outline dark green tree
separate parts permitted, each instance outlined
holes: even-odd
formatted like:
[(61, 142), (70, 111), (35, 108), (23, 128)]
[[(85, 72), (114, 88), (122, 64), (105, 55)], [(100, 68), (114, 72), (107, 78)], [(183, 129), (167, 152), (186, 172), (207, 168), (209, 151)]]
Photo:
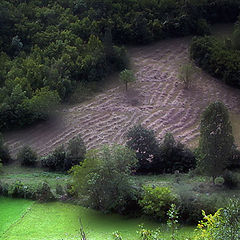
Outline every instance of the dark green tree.
[(226, 167), (227, 167), (228, 163), (231, 158), (234, 144), (234, 139), (232, 133), (232, 129), (227, 108), (226, 108), (222, 102), (214, 102), (209, 105), (205, 110), (202, 115), (200, 127), (200, 138), (198, 152), (198, 163), (199, 167), (203, 173), (207, 175), (212, 177), (214, 182), (215, 178), (221, 175)]
[(71, 170), (73, 179), (73, 188), (81, 198), (86, 200), (85, 205), (98, 209), (105, 212), (108, 211), (113, 211), (122, 212), (133, 198), (135, 198), (134, 190), (132, 187), (132, 182), (130, 177), (131, 171), (137, 161), (134, 152), (126, 147), (118, 145), (111, 146), (113, 147), (103, 146), (101, 149), (88, 151), (83, 162), (79, 165), (74, 166)]
[(154, 171), (153, 167), (153, 163), (157, 161), (158, 161), (160, 149), (159, 144), (155, 136), (153, 131), (145, 128), (141, 125), (138, 125), (133, 127), (128, 131), (127, 136), (127, 145), (130, 149), (135, 150), (138, 161), (138, 165), (137, 170), (140, 172), (149, 172)]

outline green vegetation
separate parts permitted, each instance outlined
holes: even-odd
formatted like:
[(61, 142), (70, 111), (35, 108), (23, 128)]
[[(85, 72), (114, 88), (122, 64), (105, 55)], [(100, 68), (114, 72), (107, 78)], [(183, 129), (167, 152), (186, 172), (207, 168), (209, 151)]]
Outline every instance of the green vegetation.
[(155, 136), (153, 131), (145, 128), (141, 125), (137, 125), (129, 129), (127, 136), (127, 146), (131, 149), (135, 151), (138, 161), (137, 171), (141, 173), (173, 173), (176, 171), (183, 172), (187, 172), (191, 169), (195, 168), (195, 158), (193, 153), (181, 143), (176, 141), (171, 133), (167, 133), (161, 143), (159, 143)]
[(234, 146), (234, 139), (232, 133), (232, 129), (227, 109), (222, 102), (216, 102), (209, 105), (207, 109), (203, 112), (202, 117), (200, 128), (200, 139), (198, 151), (198, 164), (201, 169), (202, 173), (206, 174), (213, 177), (213, 183), (216, 177), (220, 176), (229, 164), (230, 159), (232, 158), (232, 154)]
[(84, 160), (86, 149), (85, 145), (80, 135), (78, 135), (69, 141), (66, 148), (62, 145), (58, 147), (51, 153), (47, 156), (41, 158), (41, 164), (43, 168), (47, 168), (51, 171), (60, 171), (65, 172), (71, 169), (71, 167), (80, 163)]
[(35, 165), (37, 160), (37, 156), (36, 152), (35, 152), (31, 149), (32, 148), (28, 146), (24, 146), (19, 152), (17, 156), (17, 161), (19, 161), (20, 162), (22, 166), (33, 166)]
[(194, 72), (192, 64), (188, 63), (183, 65), (182, 65), (179, 70), (179, 78), (183, 84), (186, 89), (188, 89), (192, 86), (193, 80), (193, 74)]
[(237, 38), (237, 34), (239, 30), (239, 24), (236, 24), (236, 28), (233, 35), (232, 40), (230, 38), (224, 41), (222, 41), (216, 38), (211, 36), (199, 37), (194, 37), (192, 41), (190, 51), (191, 57), (201, 68), (209, 73), (213, 76), (224, 81), (227, 84), (239, 88), (239, 81), (240, 61), (239, 52), (238, 48), (234, 42), (238, 41)]
[(111, 147), (105, 146), (98, 150), (92, 150), (88, 152), (84, 161), (82, 164), (74, 166), (71, 171), (73, 179), (73, 188), (80, 198), (86, 197), (86, 205), (105, 212), (110, 211), (124, 212), (127, 207), (135, 197), (134, 191), (132, 187), (130, 175), (132, 169), (136, 163), (136, 160), (134, 152), (123, 146), (115, 145)]
[(0, 238), (5, 231), (19, 220), (24, 214), (27, 210), (33, 203), (32, 201), (21, 199), (15, 199), (0, 197), (0, 210), (1, 208), (0, 215)]
[(126, 69), (122, 71), (121, 70), (119, 77), (120, 75), (120, 81), (124, 83), (125, 84), (126, 92), (128, 89), (128, 84), (132, 82), (135, 82), (136, 80), (135, 76), (134, 75), (133, 71)]
[(177, 196), (173, 194), (171, 190), (167, 187), (159, 187), (143, 186), (143, 191), (142, 198), (139, 202), (140, 206), (142, 207), (143, 211), (145, 214), (162, 221), (166, 220), (166, 216), (169, 209), (172, 204), (176, 203), (177, 199)]
[[(12, 240), (17, 238), (18, 240), (62, 239), (66, 240), (69, 239), (79, 240), (80, 236), (79, 231), (80, 227), (79, 222), (79, 217), (80, 217), (87, 236), (87, 239), (92, 240), (112, 239), (111, 237), (112, 233), (118, 230), (126, 240), (130, 240), (137, 239), (137, 232), (139, 224), (144, 224), (144, 227), (154, 230), (160, 226), (163, 234), (168, 237), (169, 233), (165, 225), (161, 225), (155, 222), (140, 218), (131, 218), (112, 214), (106, 215), (100, 212), (84, 208), (80, 206), (57, 202), (49, 203), (41, 204), (35, 203), (23, 218), (19, 220), (17, 225), (11, 226), (7, 232), (3, 235), (2, 240)], [(185, 227), (179, 232), (185, 236), (193, 234), (193, 227)], [(16, 203), (22, 200), (14, 200)], [(2, 210), (2, 206), (0, 200), (0, 207)], [(10, 199), (3, 199), (6, 202)]]

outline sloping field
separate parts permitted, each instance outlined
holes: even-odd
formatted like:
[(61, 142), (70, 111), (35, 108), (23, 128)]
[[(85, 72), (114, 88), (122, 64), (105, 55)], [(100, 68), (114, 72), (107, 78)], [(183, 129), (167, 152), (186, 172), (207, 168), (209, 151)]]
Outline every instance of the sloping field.
[(178, 79), (178, 70), (181, 64), (188, 60), (190, 38), (179, 38), (170, 40), (162, 41), (149, 46), (134, 47), (129, 50), (131, 60), (135, 70), (137, 78), (137, 82), (132, 85), (132, 89), (126, 94), (123, 86), (119, 86), (108, 90), (96, 96), (89, 102), (72, 107), (67, 107), (61, 111), (59, 118), (48, 122), (39, 124), (33, 127), (19, 131), (12, 132), (5, 135), (8, 144), (12, 153), (15, 154), (23, 144), (29, 144), (40, 154), (45, 154), (52, 150), (59, 144), (64, 143), (80, 133), (82, 136), (88, 148), (93, 148), (103, 144), (122, 143), (126, 142), (124, 136), (128, 129), (135, 124), (140, 123), (149, 128), (155, 131), (158, 139), (162, 138), (166, 132), (172, 132), (177, 139), (191, 146), (196, 144), (199, 134), (199, 126), (200, 116), (203, 110), (210, 102), (218, 100), (223, 101), (232, 113), (237, 117), (240, 112), (240, 90), (234, 89), (198, 70), (196, 72), (194, 77), (195, 79), (193, 88), (189, 90), (184, 89)]
[(10, 226), (11, 226), (15, 224), (20, 219), (22, 218), (27, 211), (28, 208), (32, 205), (32, 201), (30, 201), (22, 199), (13, 199), (0, 197), (0, 240), (2, 235)]

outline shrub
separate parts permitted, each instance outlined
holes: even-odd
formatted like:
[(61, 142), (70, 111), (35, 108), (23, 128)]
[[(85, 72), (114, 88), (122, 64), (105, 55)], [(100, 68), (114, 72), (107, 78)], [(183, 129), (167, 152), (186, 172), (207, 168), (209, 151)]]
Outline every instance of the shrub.
[(42, 202), (45, 202), (55, 200), (55, 198), (48, 183), (45, 182), (41, 183), (38, 187), (38, 188), (36, 192), (36, 199)]
[(171, 133), (167, 133), (164, 138), (163, 142), (160, 146), (160, 161), (158, 161), (154, 162), (154, 170), (160, 172), (173, 173), (176, 171), (178, 171), (182, 173), (184, 172), (188, 172), (190, 169), (194, 169), (196, 164), (196, 160), (194, 155), (191, 151), (191, 150), (187, 148), (182, 144), (180, 142), (176, 142), (172, 134)]
[(63, 185), (57, 184), (56, 187), (56, 194), (60, 195), (64, 195), (64, 190), (62, 186)]
[(44, 157), (41, 159), (41, 163), (42, 167), (49, 168), (50, 171), (63, 171), (64, 169), (64, 164), (66, 160), (66, 152), (63, 145), (62, 145), (58, 147), (53, 151), (54, 152), (48, 155), (49, 156)]
[(54, 171), (68, 171), (73, 166), (78, 164), (83, 161), (86, 152), (86, 148), (82, 139), (79, 134), (78, 136), (69, 141), (68, 145), (66, 150), (63, 145), (60, 146), (55, 149), (52, 153), (45, 157), (41, 158), (41, 163), (42, 167), (49, 168), (49, 170)]
[(133, 151), (123, 146), (115, 145), (111, 147), (105, 146), (98, 150), (92, 150), (87, 153), (82, 164), (74, 166), (71, 171), (73, 178), (73, 189), (82, 199), (86, 199), (85, 205), (105, 212), (108, 211), (112, 211), (123, 212), (131, 200), (135, 198), (135, 191), (132, 187), (132, 182), (130, 176), (131, 170), (135, 165), (137, 160)]
[(211, 31), (210, 27), (206, 20), (204, 19), (198, 19), (196, 26), (195, 32), (193, 32), (197, 35), (203, 36), (206, 35), (210, 35)]
[(205, 37), (194, 37), (191, 44), (190, 51), (191, 58), (204, 70), (211, 74), (213, 76), (223, 80), (226, 84), (240, 88), (240, 83), (239, 79), (240, 75), (240, 56), (238, 51), (227, 47), (223, 45), (225, 44), (212, 37), (207, 36)]
[(149, 172), (153, 171), (153, 163), (159, 161), (159, 145), (157, 140), (152, 130), (147, 129), (140, 125), (139, 125), (132, 127), (127, 133), (127, 146), (131, 149), (136, 152), (136, 156), (138, 160), (137, 171), (142, 172)]
[(179, 78), (183, 84), (186, 89), (188, 89), (192, 86), (193, 78), (192, 76), (194, 72), (192, 65), (189, 63), (182, 65), (179, 70)]
[(222, 177), (217, 177), (214, 182), (216, 184), (214, 185), (222, 186), (224, 183), (224, 178)]
[(240, 222), (240, 204), (238, 199), (231, 200), (231, 198), (228, 204), (225, 208), (221, 209), (220, 209), (213, 215), (207, 215), (204, 210), (203, 213), (203, 219), (198, 225), (198, 229), (195, 240), (199, 240), (211, 239), (216, 240), (235, 240), (239, 239), (240, 234), (240, 230), (239, 226)]
[(33, 151), (30, 146), (25, 146), (18, 152), (17, 156), (17, 160), (21, 163), (22, 166), (35, 166), (37, 161), (37, 156), (36, 152)]
[(79, 135), (74, 138), (70, 140), (67, 146), (67, 151), (66, 149), (67, 154), (63, 169), (66, 171), (69, 170), (72, 166), (76, 165), (83, 161), (86, 153), (86, 148), (84, 143), (80, 135)]
[(228, 170), (225, 170), (223, 174), (224, 184), (227, 188), (232, 189), (236, 188), (238, 185), (239, 181), (236, 175), (236, 173), (235, 175), (232, 171)]
[(179, 194), (180, 195), (179, 208), (180, 218), (182, 222), (190, 224), (195, 224), (199, 222), (197, 221), (200, 221), (202, 217), (202, 209), (203, 211), (204, 209), (207, 214), (213, 214), (217, 209), (216, 204), (217, 206), (217, 202), (215, 198), (204, 197), (198, 196), (192, 192), (187, 191), (183, 189)]
[(0, 173), (1, 175), (3, 165), (2, 162), (1, 158), (0, 160)]
[(148, 215), (155, 218), (159, 219), (162, 221), (166, 220), (167, 213), (170, 208), (171, 204), (176, 203), (177, 201), (177, 195), (173, 194), (169, 187), (159, 187), (147, 186), (143, 186), (143, 195), (141, 200), (139, 200), (139, 203), (143, 210), (144, 214)]
[(10, 162), (11, 158), (9, 152), (9, 151), (6, 145), (4, 145), (4, 142), (2, 134), (0, 132), (0, 157), (2, 164), (6, 164)]

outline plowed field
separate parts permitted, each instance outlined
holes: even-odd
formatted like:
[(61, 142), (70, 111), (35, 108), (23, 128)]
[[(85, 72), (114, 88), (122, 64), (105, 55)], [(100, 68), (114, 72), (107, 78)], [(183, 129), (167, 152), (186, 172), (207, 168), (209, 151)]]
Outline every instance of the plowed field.
[(178, 72), (180, 65), (189, 60), (189, 46), (190, 38), (181, 38), (163, 41), (147, 46), (134, 47), (129, 49), (131, 60), (137, 76), (137, 82), (132, 84), (127, 94), (124, 90), (124, 87), (120, 85), (110, 89), (96, 96), (91, 100), (73, 107), (67, 107), (61, 110), (59, 118), (43, 123), (34, 126), (30, 128), (5, 134), (6, 141), (10, 148), (12, 154), (15, 154), (23, 144), (29, 144), (40, 154), (45, 154), (51, 151), (58, 145), (64, 143), (80, 133), (89, 149), (97, 147), (103, 144), (121, 143), (125, 142), (125, 134), (129, 128), (135, 124), (140, 123), (149, 128), (154, 130), (158, 139), (162, 138), (166, 132), (172, 132), (177, 139), (190, 146), (196, 144), (199, 134), (199, 127), (200, 117), (203, 110), (210, 102), (218, 100), (222, 101), (229, 109), (234, 114), (240, 114), (240, 90), (234, 89), (215, 79), (198, 69), (194, 75), (194, 86), (190, 89), (184, 89), (178, 78)]

